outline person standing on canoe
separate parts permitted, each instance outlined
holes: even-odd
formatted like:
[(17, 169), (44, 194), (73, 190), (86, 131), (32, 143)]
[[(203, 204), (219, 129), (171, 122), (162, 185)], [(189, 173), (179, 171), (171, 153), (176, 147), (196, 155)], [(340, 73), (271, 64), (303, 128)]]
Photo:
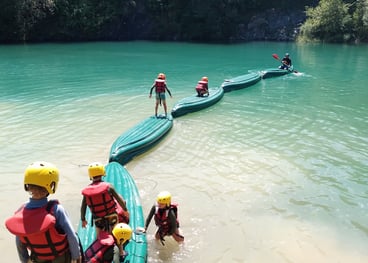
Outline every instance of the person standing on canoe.
[(184, 241), (184, 236), (181, 235), (179, 229), (179, 222), (177, 218), (178, 213), (176, 204), (171, 203), (171, 195), (168, 191), (164, 191), (159, 193), (157, 197), (156, 202), (152, 207), (148, 216), (145, 222), (145, 232), (147, 229), (153, 216), (154, 216), (155, 223), (158, 229), (155, 235), (155, 240), (160, 240), (163, 245), (165, 240), (164, 237), (167, 236), (172, 236), (178, 243)]
[(291, 58), (290, 60), (289, 53), (286, 53), (284, 57), (281, 61), (282, 65), (279, 66), (280, 69), (290, 70), (289, 69), (292, 65)]
[(198, 80), (198, 83), (196, 87), (196, 92), (197, 90), (198, 97), (203, 97), (205, 95), (209, 96), (208, 83), (208, 77), (204, 76), (204, 78), (203, 76), (199, 82)]
[(155, 111), (155, 115), (157, 118), (158, 106), (159, 104), (163, 104), (164, 109), (165, 113), (165, 116), (167, 116), (167, 108), (165, 92), (166, 90), (172, 99), (172, 97), (171, 93), (167, 86), (166, 81), (166, 77), (164, 73), (159, 73), (158, 76), (150, 90), (149, 98), (153, 97), (152, 96), (153, 89), (155, 88), (156, 98)]
[(13, 216), (6, 220), (5, 224), (8, 230), (16, 236), (16, 245), (19, 257), (21, 263), (40, 262), (46, 262), (55, 263), (60, 262), (81, 263), (80, 245), (79, 240), (68, 216), (64, 208), (59, 204), (58, 200), (48, 200), (49, 194), (55, 194), (59, 180), (59, 171), (53, 164), (42, 161), (40, 162), (35, 162), (28, 166), (24, 175), (24, 188), (31, 196), (28, 202), (20, 207)]
[(88, 222), (85, 217), (87, 205), (90, 208), (93, 220), (96, 227), (96, 235), (102, 228), (106, 231), (111, 232), (112, 227), (119, 222), (129, 223), (129, 213), (127, 210), (126, 203), (122, 196), (117, 193), (111, 184), (103, 181), (102, 177), (106, 175), (104, 165), (98, 162), (90, 164), (88, 168), (89, 177), (93, 182), (83, 189), (82, 192), (83, 197), (81, 207), (81, 215), (82, 227), (85, 228)]

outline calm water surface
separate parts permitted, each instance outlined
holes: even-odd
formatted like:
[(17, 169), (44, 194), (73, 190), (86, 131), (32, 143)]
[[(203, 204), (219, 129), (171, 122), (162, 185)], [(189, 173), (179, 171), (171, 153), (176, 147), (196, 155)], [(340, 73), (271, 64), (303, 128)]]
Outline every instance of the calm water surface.
[[(167, 101), (170, 110), (177, 100), (193, 94), (195, 83), (204, 75), (208, 75), (210, 87), (220, 86), (224, 79), (277, 66), (278, 62), (270, 56), (275, 52), (281, 57), (285, 51), (291, 53), (295, 69), (301, 73), (261, 81), (250, 88), (226, 93), (223, 99), (211, 108), (175, 119), (173, 128), (165, 139), (156, 147), (127, 164), (127, 168), (135, 180), (140, 192), (144, 210), (147, 214), (158, 192), (168, 189), (173, 195), (173, 201), (179, 203), (179, 214), (182, 231), (186, 239), (185, 244), (178, 246), (169, 238), (165, 247), (155, 243), (153, 236), (155, 229), (152, 222), (148, 232), (150, 262), (368, 262), (368, 149), (368, 131), (367, 46), (319, 45), (297, 45), (289, 43), (252, 43), (237, 45), (208, 45), (173, 43), (130, 42), (126, 43), (106, 43), (0, 46), (0, 113), (1, 141), (0, 155), (2, 167), (0, 189), (1, 223), (29, 198), (23, 188), (23, 173), (26, 166), (37, 159), (55, 163), (61, 169), (61, 180), (55, 197), (65, 206), (76, 228), (79, 223), (80, 190), (89, 183), (86, 164), (95, 161), (107, 162), (111, 145), (118, 136), (154, 112), (154, 100), (148, 98), (149, 89), (158, 72), (165, 72), (173, 97)], [(0, 234), (3, 262), (18, 262), (13, 238), (2, 224)]]

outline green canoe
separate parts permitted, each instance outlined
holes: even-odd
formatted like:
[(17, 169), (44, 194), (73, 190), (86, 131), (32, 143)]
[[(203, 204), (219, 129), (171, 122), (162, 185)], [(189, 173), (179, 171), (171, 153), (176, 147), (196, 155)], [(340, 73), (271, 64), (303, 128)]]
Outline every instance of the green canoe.
[(255, 72), (251, 73), (228, 79), (223, 82), (221, 86), (224, 90), (225, 93), (231, 91), (245, 88), (255, 84), (256, 83), (261, 80), (261, 76), (258, 72)]
[[(143, 215), (143, 210), (141, 205), (139, 192), (135, 183), (132, 177), (126, 169), (120, 164), (116, 162), (110, 162), (106, 167), (106, 176), (103, 180), (112, 184), (117, 192), (126, 200), (128, 210), (130, 214), (130, 220), (129, 225), (133, 230), (132, 238), (124, 249), (129, 253), (125, 258), (124, 262), (135, 263), (142, 263), (147, 261), (147, 242), (146, 235), (138, 231), (133, 231), (138, 228), (144, 228), (145, 219)], [(82, 228), (81, 223), (78, 228), (78, 233), (84, 252), (94, 240), (96, 235), (94, 226), (89, 223), (86, 228)], [(90, 223), (91, 217), (90, 210), (87, 208), (86, 218)]]
[(180, 100), (176, 103), (175, 104), (171, 112), (171, 114), (174, 118), (193, 112), (198, 111), (211, 106), (218, 102), (222, 98), (224, 94), (224, 91), (222, 87), (214, 89), (209, 89), (209, 96), (199, 97), (198, 98), (197, 94), (189, 97), (184, 98)]
[(261, 71), (261, 77), (264, 79), (274, 77), (285, 75), (293, 72), (293, 71), (292, 67), (290, 70), (285, 69), (271, 68), (272, 69), (268, 69)]
[(123, 165), (127, 163), (134, 157), (146, 151), (158, 143), (169, 131), (173, 125), (173, 119), (171, 115), (169, 115), (166, 117), (163, 115), (157, 116), (159, 117), (152, 116), (144, 120), (124, 133), (116, 139), (112, 146), (110, 150), (109, 162), (115, 161)]

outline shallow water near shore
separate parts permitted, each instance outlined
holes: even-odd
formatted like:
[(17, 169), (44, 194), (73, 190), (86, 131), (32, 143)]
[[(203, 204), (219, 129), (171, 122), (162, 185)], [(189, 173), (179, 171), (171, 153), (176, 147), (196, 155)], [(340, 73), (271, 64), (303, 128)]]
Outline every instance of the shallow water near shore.
[[(157, 146), (128, 163), (126, 167), (135, 180), (140, 192), (144, 211), (147, 215), (159, 191), (168, 189), (179, 206), (179, 218), (185, 243), (179, 246), (168, 237), (165, 247), (154, 241), (155, 228), (153, 222), (148, 230), (149, 262), (368, 262), (368, 222), (368, 131), (367, 46), (321, 45), (298, 45), (290, 43), (251, 43), (235, 45), (210, 45), (175, 43), (128, 42), (124, 43), (95, 43), (0, 46), (0, 93), (0, 108), (2, 180), (0, 187), (1, 223), (29, 198), (23, 188), (23, 172), (28, 164), (39, 159), (55, 163), (60, 168), (61, 178), (57, 192), (52, 198), (58, 198), (68, 212), (75, 227), (79, 224), (79, 207), (81, 200), (81, 189), (88, 184), (87, 164), (96, 161), (107, 162), (111, 145), (119, 135), (154, 113), (154, 100), (148, 98), (149, 89), (158, 72), (166, 72), (168, 85), (173, 95), (167, 100), (169, 111), (176, 101), (193, 94), (196, 82), (204, 75), (209, 76), (209, 87), (218, 87), (225, 79), (278, 66), (278, 62), (270, 55), (290, 52), (296, 70), (301, 73), (263, 80), (253, 86), (225, 94), (222, 100), (210, 108), (175, 119), (173, 129)], [(0, 233), (3, 262), (19, 262), (13, 238), (2, 223)]]

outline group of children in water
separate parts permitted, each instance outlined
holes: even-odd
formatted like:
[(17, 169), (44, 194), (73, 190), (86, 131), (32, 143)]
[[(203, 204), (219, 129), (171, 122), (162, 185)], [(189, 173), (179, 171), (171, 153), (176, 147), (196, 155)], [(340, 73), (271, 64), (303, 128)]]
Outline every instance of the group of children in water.
[[(36, 262), (41, 263), (79, 263), (108, 262), (118, 263), (123, 262), (126, 255), (125, 247), (131, 238), (133, 231), (129, 225), (129, 213), (124, 198), (118, 194), (110, 183), (104, 182), (103, 178), (106, 174), (104, 165), (98, 162), (92, 163), (88, 166), (88, 172), (91, 183), (82, 190), (81, 219), (81, 224), (84, 229), (89, 223), (86, 218), (86, 210), (88, 206), (92, 215), (92, 223), (96, 229), (96, 239), (84, 252), (78, 237), (64, 208), (57, 200), (49, 200), (48, 196), (55, 193), (59, 182), (59, 169), (54, 165), (44, 161), (31, 163), (26, 169), (24, 175), (24, 188), (30, 195), (29, 201), (22, 205), (5, 223), (8, 230), (16, 236), (16, 246), (20, 261), (24, 263)], [(158, 194), (156, 202), (152, 207), (146, 220), (144, 229), (140, 231), (145, 233), (153, 217), (157, 228), (155, 239), (164, 244), (165, 236), (170, 236), (179, 243), (185, 241), (179, 230), (179, 222), (177, 218), (177, 205), (171, 202), (171, 194), (165, 191)], [(151, 88), (149, 95), (150, 99), (154, 88), (156, 95), (155, 113), (157, 117), (158, 105), (163, 104), (166, 117), (167, 109), (165, 91), (172, 97), (166, 83), (166, 77), (164, 73), (160, 73)], [(198, 97), (209, 96), (208, 83), (208, 77), (202, 77), (195, 87)], [(287, 69), (292, 66), (288, 52), (281, 61), (280, 69)]]
[[(108, 262), (118, 263), (123, 261), (127, 254), (124, 249), (131, 238), (133, 230), (129, 225), (129, 213), (124, 198), (116, 192), (112, 184), (102, 181), (106, 174), (104, 165), (98, 162), (92, 163), (88, 166), (88, 172), (91, 183), (82, 190), (81, 219), (81, 224), (83, 228), (89, 223), (86, 218), (86, 208), (90, 209), (92, 216), (91, 223), (96, 227), (96, 240), (83, 252), (79, 239), (63, 206), (56, 200), (49, 200), (48, 196), (55, 193), (59, 182), (59, 171), (55, 165), (44, 161), (31, 163), (26, 169), (24, 175), (24, 188), (30, 195), (29, 201), (20, 207), (15, 214), (6, 220), (5, 224), (8, 230), (16, 236), (16, 246), (20, 262), (25, 263), (35, 262), (40, 263), (79, 263)], [(141, 232), (145, 232), (153, 218), (158, 229), (154, 238), (164, 244), (165, 236), (171, 236), (179, 243), (184, 241), (184, 237), (180, 234), (177, 216), (177, 205), (171, 202), (171, 194), (165, 191), (158, 194), (156, 201), (147, 217), (144, 228)]]

